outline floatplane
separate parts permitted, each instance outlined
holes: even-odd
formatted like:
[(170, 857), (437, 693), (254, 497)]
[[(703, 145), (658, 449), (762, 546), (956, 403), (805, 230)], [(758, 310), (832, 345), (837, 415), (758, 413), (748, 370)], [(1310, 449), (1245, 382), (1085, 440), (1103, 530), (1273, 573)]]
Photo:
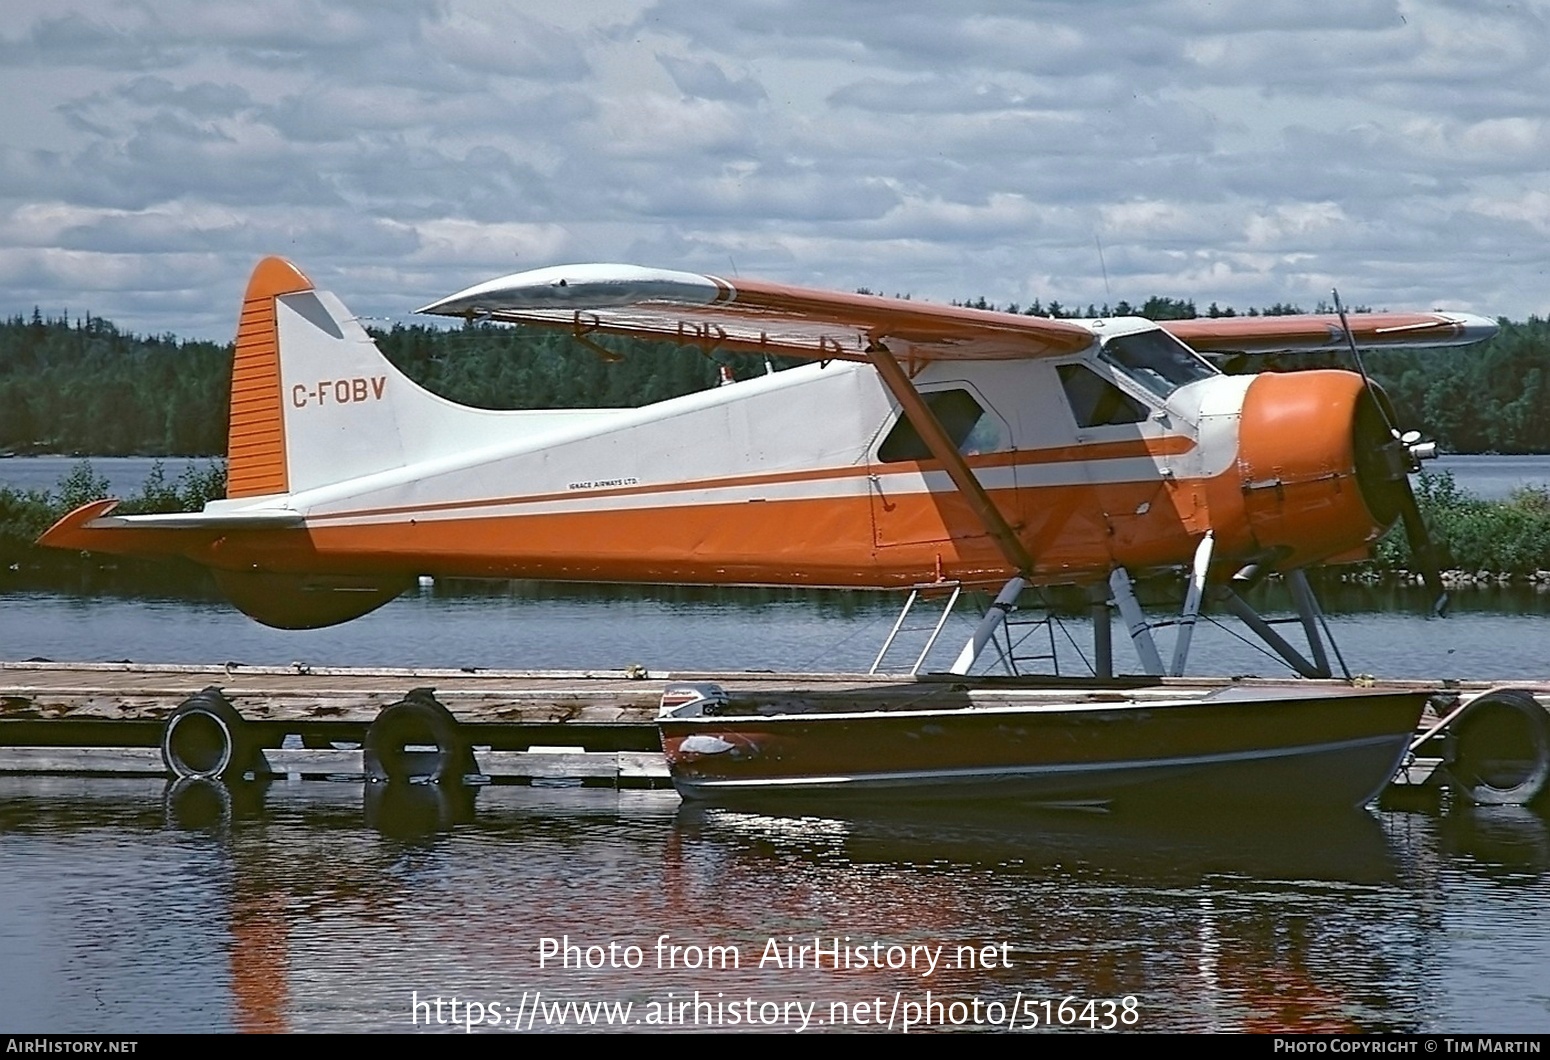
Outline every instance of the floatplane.
[[(1360, 349), (1470, 345), (1494, 333), (1491, 320), (1456, 312), (1329, 314), (1152, 321), (1136, 317), (1054, 319), (624, 265), (563, 265), (491, 279), (422, 307), (423, 313), (562, 329), (588, 347), (611, 335), (658, 339), (719, 353), (800, 359), (807, 363), (634, 409), (489, 411), (460, 406), (425, 391), (387, 362), (355, 316), (289, 262), (270, 257), (255, 268), (241, 309), (231, 390), (227, 497), (193, 513), (119, 516), (106, 498), (67, 514), (40, 539), (52, 547), (188, 559), (208, 567), (231, 602), (260, 623), (312, 629), (356, 618), (390, 601), (421, 576), (898, 589), (992, 588), (996, 599), (950, 669), (966, 675), (996, 640), (1028, 587), (1077, 584), (1092, 592), (1095, 680), (1114, 678), (1110, 609), (1119, 610), (1144, 675), (1183, 674), (1203, 599), (1236, 615), (1305, 678), (1332, 674), (1305, 567), (1360, 558), (1393, 523), (1403, 522), (1428, 587), (1443, 591), (1409, 479), (1432, 448), (1396, 424), (1389, 402), (1359, 367)], [(1152, 692), (1039, 697), (1022, 706), (925, 712), (895, 709), (750, 719), (710, 688), (676, 690), (664, 705), (664, 747), (685, 793), (947, 788), (978, 793), (1015, 788), (1058, 799), (1200, 773), (1213, 763), (1234, 788), (1256, 764), (1292, 765), (1342, 802), (1363, 801), (1390, 775), (1426, 699), (1415, 692)], [(1136, 577), (1162, 568), (1187, 574), (1172, 659), (1165, 662), (1133, 588)], [(1210, 356), (1345, 350), (1359, 369), (1223, 375)], [(1310, 647), (1299, 651), (1245, 601), (1242, 587), (1274, 572), (1289, 583)]]

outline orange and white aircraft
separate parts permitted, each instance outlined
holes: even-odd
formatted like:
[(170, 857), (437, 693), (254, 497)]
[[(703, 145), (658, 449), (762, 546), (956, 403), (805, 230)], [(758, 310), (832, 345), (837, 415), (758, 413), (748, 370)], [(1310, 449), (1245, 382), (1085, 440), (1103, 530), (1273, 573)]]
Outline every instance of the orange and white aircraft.
[(621, 265), (568, 265), (499, 277), (425, 306), (424, 312), (563, 328), (585, 343), (608, 334), (663, 338), (706, 350), (805, 358), (807, 364), (634, 409), (491, 411), (462, 407), (425, 391), (392, 367), (348, 309), (285, 260), (268, 258), (253, 272), (241, 313), (232, 379), (227, 497), (196, 513), (116, 517), (112, 499), (85, 504), (42, 535), (44, 545), (115, 553), (182, 556), (209, 567), (235, 606), (267, 625), (306, 629), (353, 619), (392, 599), (419, 575), (593, 581), (891, 588), (945, 580), (1005, 587), (1003, 603), (1027, 584), (1091, 584), (1128, 619), (1146, 671), (1164, 670), (1129, 588), (1131, 574), (1163, 567), (1193, 568), (1189, 622), (1203, 590), (1241, 568), (1285, 571), (1358, 557), (1401, 516), (1420, 550), (1426, 543), (1407, 477), (1427, 447), (1394, 429), (1380, 392), (1356, 372), (1329, 370), (1225, 376), (1198, 352), (1262, 352), (1472, 344), (1496, 330), (1486, 318), (1445, 312), (1339, 316), (1059, 320)]

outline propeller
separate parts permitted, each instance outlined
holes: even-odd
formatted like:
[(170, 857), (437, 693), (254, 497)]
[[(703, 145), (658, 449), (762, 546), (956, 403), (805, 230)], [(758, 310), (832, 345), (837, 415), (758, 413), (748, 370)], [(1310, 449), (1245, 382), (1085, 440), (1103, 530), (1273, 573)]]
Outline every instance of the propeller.
[(1405, 481), (1401, 503), (1401, 516), (1412, 555), (1412, 563), (1420, 572), (1424, 584), (1432, 596), (1432, 610), (1439, 618), (1445, 615), (1450, 602), (1449, 595), (1443, 584), (1437, 558), (1437, 549), (1425, 524), (1407, 477)]
[(1438, 552), (1420, 511), (1409, 476), (1420, 469), (1420, 461), (1437, 456), (1435, 443), (1423, 442), (1418, 431), (1400, 432), (1395, 425), (1386, 397), (1373, 382), (1366, 371), (1337, 290), (1333, 294), (1334, 304), (1348, 348), (1390, 440), (1380, 446), (1383, 476), (1394, 486), (1391, 496), (1403, 524), (1410, 551), (1412, 567), (1421, 573), (1422, 580), (1432, 597), (1432, 612), (1441, 618), (1449, 606), (1449, 595), (1443, 584), (1439, 567)]

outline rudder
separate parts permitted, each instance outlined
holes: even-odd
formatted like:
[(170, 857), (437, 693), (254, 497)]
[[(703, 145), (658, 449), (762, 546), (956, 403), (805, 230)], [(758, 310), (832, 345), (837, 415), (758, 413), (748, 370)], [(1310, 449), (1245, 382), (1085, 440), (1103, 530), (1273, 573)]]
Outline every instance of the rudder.
[(288, 492), (289, 483), (282, 397), (276, 299), (282, 295), (313, 290), (312, 282), (291, 263), (275, 256), (263, 259), (254, 270), (245, 293), (236, 338), (230, 395), (227, 458), (227, 497), (232, 499)]

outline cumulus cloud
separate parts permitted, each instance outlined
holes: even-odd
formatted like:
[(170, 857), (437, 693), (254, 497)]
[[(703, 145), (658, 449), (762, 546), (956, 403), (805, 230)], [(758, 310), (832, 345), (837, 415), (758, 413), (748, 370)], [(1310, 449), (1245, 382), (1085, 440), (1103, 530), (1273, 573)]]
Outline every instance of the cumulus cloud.
[(1369, 305), (1444, 304), (1518, 316), (1543, 312), (1550, 204), (1550, 17), (1536, 4), (1484, 8), (1445, 0), (992, 0), (959, 10), (923, 0), (723, 0), (603, 0), (562, 9), (528, 0), (281, 0), (258, 6), (227, 0), (18, 0), (0, 34), (0, 270), (13, 312), (74, 305), (146, 331), (182, 330), (224, 337), (247, 270), (261, 253), (285, 252), (365, 314), (391, 316), (481, 277), (564, 259), (626, 260), (929, 297), (1082, 303), (1165, 295), (1244, 306), (1317, 299), (1332, 281)]
[(508, 9), (484, 13), (480, 18), (454, 10), (427, 25), (424, 35), (425, 44), (443, 61), (456, 66), (498, 76), (509, 76), (552, 83), (579, 81), (591, 72), (585, 53), (585, 36), (570, 34), (539, 19), (526, 16), (519, 11)]
[(683, 95), (712, 100), (720, 100), (737, 103), (756, 103), (766, 98), (766, 93), (756, 79), (746, 74), (735, 79), (727, 74), (720, 64), (712, 61), (687, 59), (659, 53), (658, 59)]

